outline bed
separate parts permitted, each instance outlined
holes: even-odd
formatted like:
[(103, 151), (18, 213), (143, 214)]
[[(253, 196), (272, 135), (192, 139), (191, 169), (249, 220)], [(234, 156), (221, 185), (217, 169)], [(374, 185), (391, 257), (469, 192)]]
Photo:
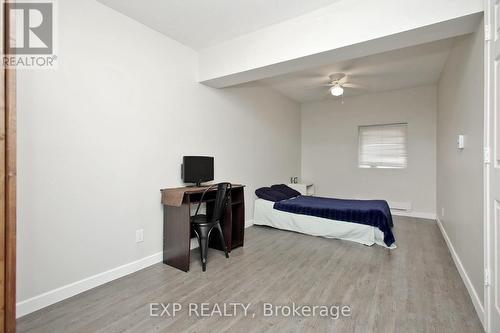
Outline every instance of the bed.
[(299, 195), (285, 198), (280, 197), (275, 200), (258, 198), (255, 202), (254, 217), (254, 224), (267, 226), (312, 235), (351, 241), (370, 246), (376, 244), (391, 249), (397, 248), (392, 231), (392, 217), (387, 203), (382, 200), (348, 200), (305, 196)]

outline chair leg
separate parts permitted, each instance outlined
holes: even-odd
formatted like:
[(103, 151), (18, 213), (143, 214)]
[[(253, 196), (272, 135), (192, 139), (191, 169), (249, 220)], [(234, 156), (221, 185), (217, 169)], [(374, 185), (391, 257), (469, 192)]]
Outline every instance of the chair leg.
[(224, 250), (226, 258), (230, 258), (229, 257), (225, 241), (224, 237), (220, 223), (217, 223), (215, 226), (215, 227), (219, 232), (220, 237), (222, 244), (222, 246)]
[(198, 226), (195, 228), (195, 232), (197, 236), (199, 244), (201, 260), (202, 264), (202, 270), (206, 272), (207, 257), (208, 245), (208, 241), (210, 230), (207, 226)]
[(202, 265), (202, 271), (206, 271), (207, 256), (208, 244), (208, 239), (207, 235), (202, 234), (201, 236), (200, 234), (200, 249)]

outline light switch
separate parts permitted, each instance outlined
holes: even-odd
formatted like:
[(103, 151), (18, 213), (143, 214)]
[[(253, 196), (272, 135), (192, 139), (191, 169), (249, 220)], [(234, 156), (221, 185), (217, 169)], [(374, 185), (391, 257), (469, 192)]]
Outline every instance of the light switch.
[(464, 149), (465, 147), (465, 136), (463, 135), (459, 135), (458, 137), (457, 144), (457, 148), (460, 149)]

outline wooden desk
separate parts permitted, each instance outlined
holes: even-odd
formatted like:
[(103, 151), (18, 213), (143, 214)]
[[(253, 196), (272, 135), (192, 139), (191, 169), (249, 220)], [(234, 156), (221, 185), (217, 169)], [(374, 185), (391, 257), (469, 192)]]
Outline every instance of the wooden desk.
[[(190, 259), (190, 246), (191, 238), (195, 237), (190, 225), (191, 207), (199, 203), (202, 194), (208, 187), (183, 187), (185, 188), (166, 189), (162, 189), (162, 202), (164, 210), (163, 229), (163, 263), (184, 271), (189, 271)], [(244, 241), (245, 210), (244, 203), (244, 185), (238, 185), (234, 184), (231, 191), (231, 202), (228, 206), (223, 220), (221, 221), (223, 233), (228, 251), (243, 245)], [(203, 201), (206, 202), (207, 214), (211, 214), (217, 190), (216, 187), (206, 194)], [(209, 243), (210, 247), (220, 250), (220, 240), (217, 233), (212, 233)], [(179, 199), (177, 203), (172, 198), (172, 194), (177, 195)], [(181, 191), (180, 197), (178, 192)]]

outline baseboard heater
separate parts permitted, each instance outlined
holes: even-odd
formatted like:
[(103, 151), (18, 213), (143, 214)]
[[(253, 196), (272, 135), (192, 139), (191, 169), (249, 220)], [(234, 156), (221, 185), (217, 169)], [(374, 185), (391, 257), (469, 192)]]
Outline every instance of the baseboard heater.
[(410, 202), (395, 202), (389, 201), (388, 203), (391, 210), (399, 211), (403, 211), (408, 212), (412, 210), (412, 203)]

